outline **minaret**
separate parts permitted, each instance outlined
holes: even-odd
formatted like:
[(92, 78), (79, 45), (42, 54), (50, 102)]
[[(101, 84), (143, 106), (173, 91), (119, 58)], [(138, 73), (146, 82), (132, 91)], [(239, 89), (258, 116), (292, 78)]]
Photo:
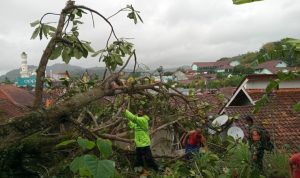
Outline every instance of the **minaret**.
[(20, 72), (21, 78), (29, 77), (29, 75), (27, 63), (27, 54), (24, 52), (22, 52), (21, 57), (21, 70)]

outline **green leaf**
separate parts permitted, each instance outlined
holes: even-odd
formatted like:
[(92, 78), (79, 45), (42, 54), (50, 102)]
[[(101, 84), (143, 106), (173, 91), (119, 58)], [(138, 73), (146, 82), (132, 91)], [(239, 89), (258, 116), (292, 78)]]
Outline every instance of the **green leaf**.
[(129, 54), (129, 51), (122, 45), (120, 45), (120, 48), (123, 53), (128, 54)]
[(134, 16), (134, 23), (137, 24), (137, 18), (135, 12), (133, 18)]
[(113, 72), (114, 70), (115, 72), (115, 70), (117, 66), (118, 65), (114, 62), (110, 65)]
[(46, 38), (48, 38), (48, 36), (49, 30), (50, 30), (48, 25), (43, 25), (42, 28), (43, 26), (42, 30), (43, 28), (43, 33)]
[(40, 27), (37, 27), (34, 31), (31, 37), (31, 39), (35, 39), (39, 33), (40, 31)]
[(223, 174), (220, 175), (218, 175), (218, 178), (227, 178), (229, 177)]
[(49, 30), (49, 31), (54, 32), (56, 31), (56, 28), (52, 26), (46, 25)]
[(85, 167), (80, 167), (79, 170), (79, 175), (82, 177), (92, 177), (92, 175), (89, 170)]
[(42, 40), (43, 32), (43, 24), (39, 27), (41, 27), (39, 33), (40, 40)]
[(51, 54), (50, 58), (48, 59), (52, 60), (56, 59), (61, 55), (63, 48), (62, 46), (59, 46), (55, 47)]
[(80, 145), (82, 149), (86, 149), (90, 150), (94, 148), (95, 147), (95, 143), (92, 141), (88, 141), (90, 140), (84, 139), (79, 137), (77, 140), (78, 144)]
[(266, 89), (266, 93), (268, 93), (268, 94), (272, 92), (273, 90), (277, 89), (277, 88), (279, 85), (279, 80), (277, 79), (275, 80), (271, 80), (268, 85)]
[(115, 60), (118, 65), (122, 66), (123, 65), (123, 61), (121, 57), (119, 55), (115, 55)]
[(71, 58), (70, 54), (71, 50), (70, 48), (66, 47), (64, 47), (62, 54), (63, 61), (67, 64), (68, 64)]
[(240, 4), (251, 3), (257, 1), (263, 1), (261, 0), (233, 0), (233, 4), (239, 5)]
[(269, 98), (268, 95), (264, 94), (266, 95), (263, 95), (263, 97), (255, 103), (255, 107), (253, 111), (253, 113), (255, 113), (259, 112), (261, 108), (269, 102)]
[(111, 141), (102, 139), (100, 138), (98, 138), (96, 142), (98, 148), (100, 152), (104, 157), (105, 158), (109, 158), (107, 157), (111, 156), (112, 152), (112, 145)]
[(134, 12), (129, 12), (131, 13), (128, 13), (127, 17), (130, 19), (134, 19), (134, 15), (135, 17)]
[(77, 13), (76, 14), (77, 16), (82, 17), (82, 11), (78, 9)]
[(300, 111), (300, 101), (294, 105), (294, 110), (296, 111)]
[(67, 146), (68, 145), (76, 142), (77, 141), (73, 139), (71, 140), (67, 140), (60, 143), (56, 145), (56, 147)]
[(143, 23), (143, 21), (139, 14), (137, 12), (136, 14), (141, 22)]
[(31, 27), (34, 27), (40, 23), (40, 22), (41, 21), (37, 20), (35, 21), (31, 23), (30, 22)]
[(78, 31), (74, 31), (73, 34), (73, 35), (78, 37), (79, 36), (79, 32)]
[(70, 170), (74, 173), (75, 173), (80, 169), (78, 168), (84, 167), (84, 156), (80, 156), (82, 157), (77, 157), (71, 162), (70, 166)]
[(95, 156), (91, 155), (85, 155), (84, 158), (85, 165), (95, 178), (110, 178), (114, 176), (115, 170), (115, 165), (113, 161), (109, 160), (98, 160)]
[(203, 175), (207, 175), (203, 177), (210, 178), (214, 178), (213, 173), (208, 170), (203, 170), (201, 171), (205, 174)]
[(80, 59), (83, 55), (81, 51), (79, 50), (77, 49), (79, 48), (74, 48), (73, 50), (74, 56), (76, 59)]
[(96, 52), (94, 50), (90, 45), (90, 43), (86, 42), (87, 43), (82, 43), (83, 47), (89, 52)]
[(95, 57), (100, 54), (106, 51), (102, 49), (103, 50), (99, 50), (92, 54), (92, 55), (90, 56)]
[(79, 24), (83, 24), (84, 23), (78, 20), (74, 20), (73, 23), (75, 25)]

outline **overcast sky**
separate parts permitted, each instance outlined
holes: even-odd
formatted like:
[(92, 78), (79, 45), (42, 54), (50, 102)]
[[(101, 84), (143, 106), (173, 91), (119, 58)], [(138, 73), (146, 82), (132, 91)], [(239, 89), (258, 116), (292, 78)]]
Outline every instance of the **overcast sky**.
[[(265, 43), (279, 40), (286, 37), (300, 38), (300, 0), (269, 0), (237, 6), (232, 4), (232, 0), (139, 0), (135, 1), (125, 0), (79, 0), (75, 3), (87, 6), (99, 11), (105, 16), (109, 16), (127, 4), (131, 4), (140, 11), (144, 22), (136, 25), (126, 17), (127, 13), (122, 13), (112, 19), (112, 23), (115, 27), (118, 36), (131, 38), (135, 45), (139, 61), (153, 68), (162, 65), (166, 67), (176, 67), (182, 65), (189, 65), (196, 61), (214, 61), (222, 57), (229, 57), (259, 49)], [(0, 33), (0, 74), (20, 66), (20, 55), (23, 50), (28, 54), (28, 63), (36, 66), (47, 43), (46, 39), (29, 40), (34, 29), (28, 24), (38, 19), (45, 13), (50, 12), (59, 13), (66, 1), (62, 0), (8, 0), (1, 2), (0, 11), (0, 20), (1, 24)], [(86, 23), (80, 29), (80, 38), (92, 42), (95, 49), (100, 49), (104, 47), (104, 42), (109, 33), (109, 27), (96, 17), (96, 28), (92, 27), (90, 15), (85, 16)], [(73, 58), (70, 63), (84, 67), (103, 66), (96, 59), (91, 58), (79, 61)], [(44, 20), (54, 21), (58, 17), (49, 17)], [(62, 59), (58, 59), (50, 64), (61, 63)]]

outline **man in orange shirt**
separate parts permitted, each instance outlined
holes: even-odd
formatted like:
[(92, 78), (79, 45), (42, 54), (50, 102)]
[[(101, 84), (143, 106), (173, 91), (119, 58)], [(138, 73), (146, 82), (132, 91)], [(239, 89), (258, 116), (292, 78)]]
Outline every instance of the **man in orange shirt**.
[(295, 153), (297, 154), (292, 155), (289, 160), (289, 170), (290, 178), (300, 178), (300, 153)]

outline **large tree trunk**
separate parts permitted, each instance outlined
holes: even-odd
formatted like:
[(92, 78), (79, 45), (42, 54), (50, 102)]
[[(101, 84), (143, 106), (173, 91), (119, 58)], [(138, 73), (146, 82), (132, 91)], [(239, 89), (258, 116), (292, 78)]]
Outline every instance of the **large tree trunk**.
[(57, 27), (57, 29), (55, 33), (49, 42), (43, 53), (42, 57), (41, 57), (39, 65), (37, 71), (36, 81), (35, 94), (34, 107), (36, 108), (40, 107), (42, 103), (43, 85), (43, 78), (45, 77), (45, 73), (48, 61), (56, 44), (56, 40), (60, 38), (62, 34), (63, 29), (65, 25), (65, 21), (67, 14), (67, 10), (69, 10), (73, 5), (74, 7), (74, 2), (72, 1), (67, 1), (67, 3), (65, 7), (62, 11), (60, 15), (59, 21)]
[(120, 76), (118, 74), (114, 74), (108, 78), (102, 85), (96, 88), (92, 89), (85, 93), (80, 93), (72, 97), (61, 103), (57, 104), (52, 107), (48, 109), (40, 109), (27, 114), (23, 116), (9, 119), (8, 124), (0, 125), (0, 149), (7, 147), (21, 139), (31, 134), (48, 127), (60, 121), (60, 119), (66, 116), (72, 115), (72, 113), (79, 110), (83, 107), (89, 104), (94, 101), (99, 99), (105, 96), (111, 95), (115, 92), (106, 85)]

